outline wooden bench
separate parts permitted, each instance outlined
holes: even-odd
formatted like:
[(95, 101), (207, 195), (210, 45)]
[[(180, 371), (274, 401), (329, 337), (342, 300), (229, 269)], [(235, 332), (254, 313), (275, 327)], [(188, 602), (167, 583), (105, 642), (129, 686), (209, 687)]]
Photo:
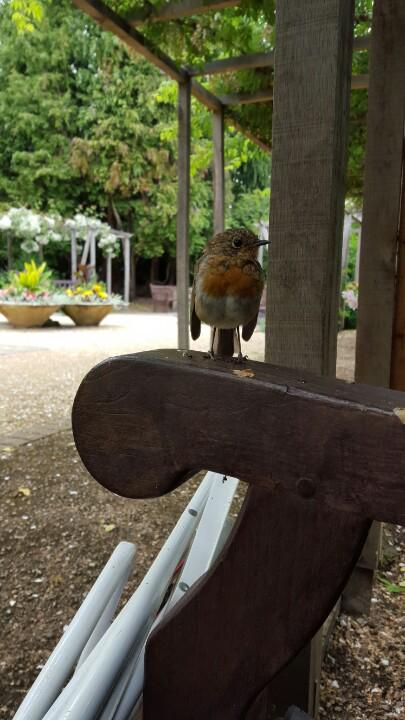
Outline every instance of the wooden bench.
[(165, 350), (112, 359), (92, 370), (79, 388), (73, 411), (73, 429), (78, 450), (91, 475), (114, 493), (135, 498), (158, 496), (169, 492), (202, 467), (242, 478), (251, 486), (234, 529), (216, 563), (151, 634), (146, 645), (143, 720), (192, 720), (279, 717), (285, 709), (273, 708), (270, 715), (272, 679), (290, 662), (321, 626), (335, 604), (359, 556), (372, 519), (405, 524), (405, 429), (398, 408), (405, 407), (404, 393), (354, 384), (260, 363), (249, 363), (249, 372), (241, 377), (230, 364), (206, 361), (200, 352), (188, 358), (175, 351)]

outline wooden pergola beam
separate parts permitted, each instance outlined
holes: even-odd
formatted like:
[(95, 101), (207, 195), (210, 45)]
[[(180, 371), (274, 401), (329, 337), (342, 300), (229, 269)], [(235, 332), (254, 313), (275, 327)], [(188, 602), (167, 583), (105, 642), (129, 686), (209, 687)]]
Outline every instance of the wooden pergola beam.
[(179, 82), (184, 82), (187, 78), (187, 73), (184, 69), (179, 67), (169, 56), (153, 46), (153, 44), (137, 31), (123, 18), (106, 5), (100, 0), (73, 0), (74, 5), (83, 11), (99, 24), (102, 28), (111, 32), (121, 39), (126, 45), (149, 61), (173, 79)]
[[(189, 68), (189, 73), (192, 77), (219, 74), (225, 74), (242, 70), (269, 67), (274, 66), (274, 51), (269, 52), (253, 53), (229, 58), (212, 61), (204, 64), (202, 68)], [(353, 51), (364, 51), (369, 50), (371, 41), (371, 35), (363, 37), (355, 38), (353, 42)]]
[(158, 22), (165, 22), (195, 15), (203, 14), (212, 11), (217, 11), (238, 5), (241, 0), (180, 0), (180, 2), (170, 2), (158, 8), (148, 2), (144, 5), (126, 14), (126, 18), (131, 25), (135, 26), (140, 25), (147, 21)]
[[(272, 101), (273, 97), (273, 92), (271, 88), (267, 90), (260, 90), (254, 93), (248, 93), (248, 92), (223, 95), (219, 96), (219, 101), (225, 106), (251, 104)], [(366, 73), (362, 75), (357, 75), (352, 77), (351, 82), (351, 90), (360, 89), (368, 88), (369, 77)]]
[(369, 75), (367, 74), (358, 74), (360, 75), (352, 76), (351, 83), (351, 89), (353, 90), (360, 89), (364, 89), (368, 88), (369, 84)]
[(241, 133), (259, 147), (266, 153), (271, 153), (271, 147), (258, 138), (252, 133), (248, 130), (244, 128), (228, 109), (225, 109), (225, 123)]
[[(129, 22), (113, 11), (100, 0), (73, 0), (74, 5), (87, 14), (104, 29), (111, 32), (121, 39), (127, 46), (157, 67), (170, 77), (180, 83), (186, 82), (190, 78), (187, 70), (179, 66), (167, 55), (158, 49), (140, 33), (131, 26)], [(191, 94), (211, 111), (219, 111), (224, 107), (219, 99), (194, 79), (191, 79)], [(234, 127), (257, 145), (267, 152), (271, 149), (249, 131), (245, 130), (241, 124), (228, 115), (227, 120)]]
[(271, 101), (273, 98), (273, 93), (272, 89), (267, 89), (265, 90), (260, 90), (254, 93), (244, 92), (240, 93), (236, 93), (219, 96), (219, 100), (224, 106), (235, 105), (252, 104)]
[(248, 69), (253, 69), (261, 67), (271, 67), (274, 63), (274, 52), (271, 51), (238, 56), (209, 62), (203, 65), (201, 69), (192, 67), (189, 71), (191, 76), (222, 74)]

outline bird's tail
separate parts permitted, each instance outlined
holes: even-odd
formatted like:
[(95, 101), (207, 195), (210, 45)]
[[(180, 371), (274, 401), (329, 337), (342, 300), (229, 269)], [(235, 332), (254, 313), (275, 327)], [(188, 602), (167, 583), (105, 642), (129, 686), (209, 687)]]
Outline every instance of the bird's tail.
[(235, 333), (234, 329), (217, 329), (215, 340), (214, 349), (215, 354), (219, 356), (226, 357), (232, 357), (235, 351)]

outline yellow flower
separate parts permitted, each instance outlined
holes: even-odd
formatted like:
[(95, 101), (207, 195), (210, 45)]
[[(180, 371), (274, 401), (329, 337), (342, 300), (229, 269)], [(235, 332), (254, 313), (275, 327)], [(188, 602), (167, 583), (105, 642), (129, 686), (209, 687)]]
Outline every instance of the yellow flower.
[(83, 298), (86, 297), (91, 297), (93, 294), (92, 290), (86, 290), (82, 292), (81, 295)]
[(105, 292), (101, 290), (99, 290), (98, 292), (97, 290), (97, 295), (102, 299), (106, 299), (108, 298), (108, 294)]
[(72, 297), (74, 294), (72, 290), (72, 288), (71, 290), (70, 288), (66, 290), (66, 294), (70, 297)]
[(92, 289), (94, 292), (99, 293), (103, 291), (102, 285), (98, 283), (94, 284), (93, 283)]

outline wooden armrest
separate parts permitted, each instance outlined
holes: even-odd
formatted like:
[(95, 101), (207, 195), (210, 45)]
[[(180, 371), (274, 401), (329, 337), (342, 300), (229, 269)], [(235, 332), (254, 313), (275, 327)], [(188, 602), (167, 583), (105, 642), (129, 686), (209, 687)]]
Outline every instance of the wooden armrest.
[(161, 350), (113, 358), (100, 364), (89, 373), (80, 386), (73, 408), (73, 429), (77, 448), (87, 469), (104, 486), (120, 495), (139, 498), (159, 496), (175, 488), (197, 470), (204, 469), (227, 473), (264, 488), (272, 489), (280, 484), (291, 493), (312, 498), (337, 510), (350, 511), (372, 519), (405, 524), (405, 426), (400, 420), (398, 408), (405, 407), (405, 393), (355, 384), (261, 363), (249, 361), (242, 365), (204, 359), (203, 353), (193, 352), (190, 358), (175, 350)]

